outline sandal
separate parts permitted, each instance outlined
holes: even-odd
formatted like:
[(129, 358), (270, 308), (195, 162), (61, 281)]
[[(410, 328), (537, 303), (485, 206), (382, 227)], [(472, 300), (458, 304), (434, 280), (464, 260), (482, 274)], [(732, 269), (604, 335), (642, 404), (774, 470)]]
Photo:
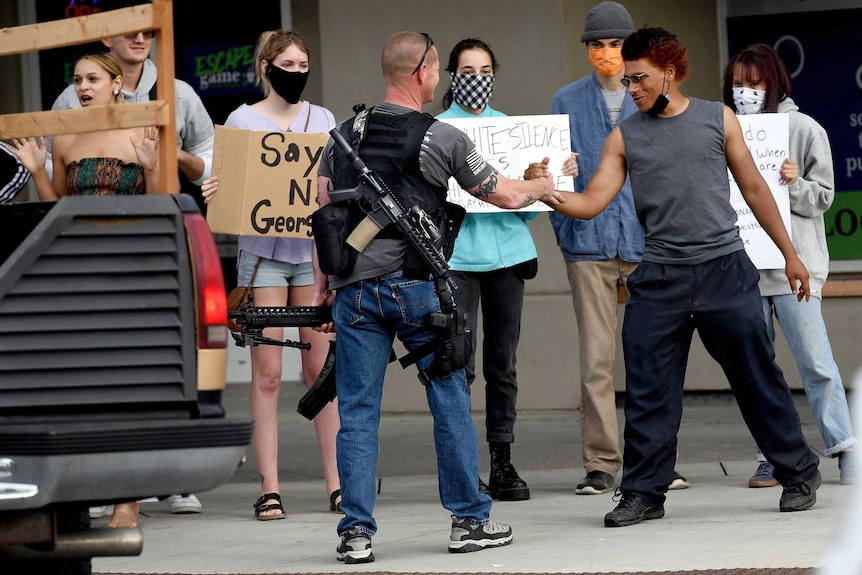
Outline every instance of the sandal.
[(335, 501), (341, 496), (341, 489), (337, 489), (330, 494), (330, 511), (340, 513), (344, 513), (341, 508), (340, 502)]
[[(277, 493), (266, 493), (259, 498), (253, 505), (255, 512), (255, 518), (261, 521), (275, 520), (286, 518), (286, 514), (281, 503), (281, 496)], [(276, 510), (280, 511), (280, 514), (268, 515), (262, 515), (260, 514), (272, 510)], [(278, 502), (267, 504), (265, 502), (271, 500), (275, 500)]]

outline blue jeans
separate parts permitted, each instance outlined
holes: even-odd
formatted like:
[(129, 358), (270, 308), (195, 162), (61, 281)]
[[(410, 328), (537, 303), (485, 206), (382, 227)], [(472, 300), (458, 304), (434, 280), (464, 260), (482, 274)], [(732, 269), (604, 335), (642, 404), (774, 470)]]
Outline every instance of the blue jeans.
[[(826, 446), (824, 456), (836, 457), (839, 452), (857, 444), (853, 434), (850, 413), (841, 377), (832, 352), (821, 310), (822, 301), (814, 296), (807, 302), (799, 302), (794, 294), (783, 295), (762, 297), (763, 312), (770, 338), (774, 343), (775, 335), (773, 313), (779, 324), (798, 367), (804, 389), (815, 417), (816, 424)], [(766, 461), (758, 448), (758, 460)]]
[[(400, 270), (383, 276), (350, 284), (337, 290), (333, 307), (333, 315), (336, 326), (336, 382), (341, 425), (337, 437), (337, 462), (342, 493), (341, 507), (345, 514), (337, 525), (338, 534), (355, 527), (370, 535), (376, 534), (377, 524), (372, 514), (375, 502), (378, 450), (378, 433), (384, 377), (395, 336), (400, 339), (409, 352), (437, 336), (436, 332), (424, 324), (428, 313), (441, 311), (433, 281), (404, 279)], [(459, 369), (444, 377), (435, 377), (425, 389), (434, 424), (433, 428), (438, 467), (438, 486), (441, 503), (453, 515), (485, 521), (490, 517), (491, 499), (478, 491), (478, 445), (476, 431), (470, 412), (470, 398), (464, 370)], [(418, 370), (430, 368), (435, 353), (417, 361)]]

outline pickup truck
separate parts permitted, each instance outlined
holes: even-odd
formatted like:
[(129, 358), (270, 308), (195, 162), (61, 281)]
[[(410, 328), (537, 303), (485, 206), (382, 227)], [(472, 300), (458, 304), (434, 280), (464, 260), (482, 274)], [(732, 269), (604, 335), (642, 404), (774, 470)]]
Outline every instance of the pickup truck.
[(228, 331), (223, 274), (214, 239), (195, 201), (185, 194), (122, 197), (66, 197), (54, 202), (21, 202), (0, 206), (0, 383), (0, 573), (54, 573), (90, 575), (92, 557), (141, 554), (143, 529), (91, 528), (88, 508), (93, 506), (180, 493), (198, 493), (215, 488), (230, 479), (251, 440), (253, 420), (227, 418), (221, 403), (226, 376)]

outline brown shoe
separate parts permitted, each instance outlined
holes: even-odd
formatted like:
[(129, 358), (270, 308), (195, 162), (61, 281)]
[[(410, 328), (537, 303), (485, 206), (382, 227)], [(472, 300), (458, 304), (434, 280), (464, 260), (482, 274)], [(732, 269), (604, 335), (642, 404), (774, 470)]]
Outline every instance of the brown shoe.
[(755, 474), (748, 480), (748, 488), (762, 488), (778, 486), (779, 482), (774, 478), (773, 473), (774, 468), (769, 462), (761, 462)]

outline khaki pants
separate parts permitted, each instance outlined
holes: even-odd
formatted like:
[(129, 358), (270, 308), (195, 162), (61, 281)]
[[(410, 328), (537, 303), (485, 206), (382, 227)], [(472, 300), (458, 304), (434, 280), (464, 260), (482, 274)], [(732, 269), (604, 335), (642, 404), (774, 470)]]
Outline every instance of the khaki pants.
[(578, 324), (581, 380), (580, 415), (584, 465), (587, 472), (598, 470), (614, 475), (618, 473), (622, 465), (616, 410), (613, 373), (616, 345), (616, 332), (619, 305), (618, 298), (619, 286), (625, 283), (638, 264), (615, 257), (611, 260), (599, 261), (566, 261), (567, 274), (572, 291), (573, 305)]

